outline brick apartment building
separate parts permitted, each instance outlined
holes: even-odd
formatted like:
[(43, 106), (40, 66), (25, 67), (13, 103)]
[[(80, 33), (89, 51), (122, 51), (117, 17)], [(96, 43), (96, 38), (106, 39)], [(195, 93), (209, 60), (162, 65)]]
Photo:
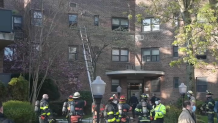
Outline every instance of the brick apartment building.
[[(139, 97), (140, 93), (146, 93), (148, 94), (155, 93), (165, 101), (169, 102), (177, 100), (180, 95), (178, 87), (182, 81), (187, 85), (186, 69), (186, 65), (182, 65), (180, 68), (174, 67), (170, 67), (169, 64), (172, 60), (178, 59), (181, 55), (178, 51), (178, 46), (172, 46), (172, 42), (174, 41), (174, 35), (175, 27), (173, 27), (169, 24), (160, 24), (159, 21), (152, 16), (144, 13), (142, 23), (137, 23), (134, 17), (142, 11), (142, 9), (137, 5), (143, 0), (69, 0), (68, 3), (69, 10), (61, 14), (63, 17), (61, 25), (68, 27), (72, 22), (77, 24), (78, 27), (83, 26), (83, 16), (89, 16), (92, 21), (88, 23), (89, 25), (107, 27), (113, 30), (118, 27), (122, 27), (129, 30), (130, 33), (134, 33), (135, 43), (138, 48), (136, 52), (140, 56), (140, 60), (138, 60), (135, 54), (124, 48), (119, 48), (109, 49), (101, 55), (99, 60), (104, 67), (97, 66), (97, 74), (107, 83), (106, 88), (106, 92), (104, 96), (104, 102), (113, 94), (116, 93), (116, 87), (121, 86), (122, 88), (122, 94), (130, 98), (133, 92)], [(205, 97), (205, 91), (209, 90), (213, 92), (217, 98), (218, 92), (216, 90), (218, 86), (217, 81), (217, 72), (213, 73), (209, 71), (199, 70), (195, 69), (197, 98), (201, 98)], [(83, 60), (81, 41), (79, 36), (73, 36), (65, 41), (69, 43), (66, 46), (66, 51), (71, 48), (75, 49), (74, 52), (66, 52), (66, 59), (75, 60), (73, 61)], [(89, 89), (87, 75), (85, 73), (78, 76), (83, 84), (83, 90)], [(4, 8), (13, 10), (9, 0), (4, 3), (5, 4)], [(2, 47), (5, 41), (0, 39), (1, 56), (3, 56), (3, 50), (6, 45)], [(206, 53), (203, 60), (212, 61), (213, 57)], [(4, 57), (0, 57), (0, 72), (3, 72), (2, 63)], [(133, 17), (132, 19), (127, 19), (130, 13)], [(64, 31), (69, 34), (70, 28)], [(139, 61), (143, 61), (141, 66)], [(24, 24), (26, 22), (19, 22)], [(67, 92), (70, 94), (73, 92)]]

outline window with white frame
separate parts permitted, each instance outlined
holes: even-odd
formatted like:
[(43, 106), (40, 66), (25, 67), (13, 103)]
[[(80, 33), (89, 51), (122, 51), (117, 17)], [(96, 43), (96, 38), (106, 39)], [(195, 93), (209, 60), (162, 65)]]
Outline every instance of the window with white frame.
[(42, 26), (43, 20), (43, 15), (42, 11), (35, 11), (37, 10), (33, 11), (32, 25), (37, 26)]
[(178, 46), (173, 46), (173, 57), (178, 57), (179, 56), (178, 53)]
[(159, 55), (160, 53), (159, 54), (159, 49), (157, 48), (150, 48), (148, 49), (142, 49), (142, 58), (143, 62), (156, 62), (160, 61)]
[(180, 83), (179, 82), (179, 77), (174, 77), (173, 80), (174, 88), (178, 88)]
[(154, 79), (156, 80), (152, 80), (151, 83), (151, 91), (154, 92), (160, 92), (160, 79)]
[(4, 50), (4, 61), (13, 61), (17, 59), (17, 56), (16, 47), (11, 47), (13, 46), (9, 47), (5, 47)]
[(69, 59), (70, 61), (77, 60), (77, 47), (75, 46), (70, 46), (68, 47), (69, 53)]
[(196, 49), (196, 54), (197, 52), (196, 58), (199, 59), (204, 60), (202, 59), (207, 59), (207, 51), (206, 40), (202, 38), (201, 39), (201, 40), (198, 45)]
[(127, 18), (112, 18), (112, 30), (121, 31), (128, 31), (129, 27), (129, 22)]
[(144, 32), (155, 31), (159, 31), (160, 30), (160, 26), (159, 19), (153, 18), (147, 18), (143, 20), (143, 30)]
[(22, 16), (13, 16), (13, 26), (14, 30), (18, 30), (22, 29)]
[(126, 49), (112, 49), (112, 61), (123, 62), (128, 62), (129, 56), (129, 51)]
[(70, 1), (69, 6), (74, 8), (77, 7), (77, 4), (73, 2), (71, 2)]
[(197, 89), (197, 92), (206, 92), (207, 88), (207, 78), (205, 77), (197, 77), (196, 80), (197, 78), (196, 83), (197, 88), (196, 86)]
[(94, 24), (95, 26), (99, 26), (99, 15), (94, 15)]
[(69, 26), (77, 26), (78, 20), (78, 15), (76, 14), (69, 14)]
[(120, 84), (120, 83), (119, 79), (112, 79), (111, 88), (111, 92), (117, 92), (117, 88)]

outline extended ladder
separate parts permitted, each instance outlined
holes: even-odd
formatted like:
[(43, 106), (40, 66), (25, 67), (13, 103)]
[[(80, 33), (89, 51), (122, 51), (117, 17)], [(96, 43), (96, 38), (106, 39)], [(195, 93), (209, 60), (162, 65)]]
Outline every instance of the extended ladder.
[(87, 30), (85, 26), (84, 27), (80, 27), (80, 36), (82, 41), (83, 47), (83, 53), (85, 61), (87, 73), (90, 86), (92, 97), (94, 103), (94, 100), (92, 90), (91, 84), (94, 80), (94, 70), (92, 60), (91, 52), (90, 47), (90, 43), (87, 36)]

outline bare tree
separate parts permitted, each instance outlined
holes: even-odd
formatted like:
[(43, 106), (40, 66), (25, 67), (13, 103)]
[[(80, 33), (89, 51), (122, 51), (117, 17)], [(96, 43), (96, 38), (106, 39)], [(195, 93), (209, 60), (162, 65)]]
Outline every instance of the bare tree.
[[(21, 68), (21, 72), (29, 74), (29, 81), (33, 81), (29, 85), (29, 89), (30, 91), (29, 96), (29, 100), (34, 104), (36, 100), (39, 95), (40, 90), (46, 78), (57, 79), (64, 78), (63, 81), (69, 82), (69, 79), (75, 77), (75, 71), (81, 70), (83, 67), (73, 68), (75, 63), (69, 63), (66, 55), (67, 49), (68, 44), (67, 39), (69, 39), (69, 35), (66, 35), (64, 32), (69, 29), (68, 25), (62, 24), (64, 18), (67, 11), (69, 4), (67, 0), (57, 0), (53, 1), (39, 0), (28, 0), (24, 4), (22, 0), (12, 0), (14, 4), (17, 9), (17, 14), (23, 15), (23, 19), (25, 23), (23, 28), (24, 38), (21, 40), (16, 40), (17, 52), (18, 59), (13, 66), (14, 69)], [(75, 87), (74, 89), (78, 89), (79, 84), (77, 79), (74, 83)]]

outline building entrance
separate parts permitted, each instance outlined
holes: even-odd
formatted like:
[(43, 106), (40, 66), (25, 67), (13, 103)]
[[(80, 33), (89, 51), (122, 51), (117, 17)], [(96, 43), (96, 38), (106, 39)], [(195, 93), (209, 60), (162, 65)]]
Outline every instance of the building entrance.
[(143, 91), (142, 90), (143, 84), (143, 80), (139, 80), (141, 81), (137, 80), (137, 84), (136, 82), (130, 82), (128, 83), (128, 87), (127, 91), (129, 92), (127, 94), (128, 98), (128, 102), (129, 100), (134, 93), (135, 95), (138, 99), (139, 102), (140, 100), (140, 95), (141, 95)]

